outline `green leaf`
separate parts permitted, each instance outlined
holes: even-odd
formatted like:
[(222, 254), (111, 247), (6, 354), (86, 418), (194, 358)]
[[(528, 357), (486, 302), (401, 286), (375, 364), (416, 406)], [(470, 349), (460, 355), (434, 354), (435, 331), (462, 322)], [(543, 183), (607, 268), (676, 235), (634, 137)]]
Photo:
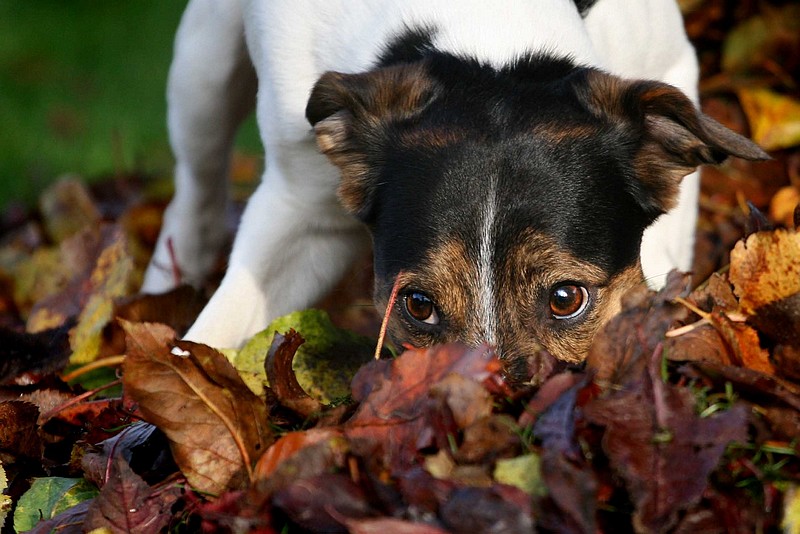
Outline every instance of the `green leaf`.
[(538, 496), (543, 497), (547, 495), (547, 489), (541, 478), (541, 460), (538, 454), (531, 453), (513, 458), (498, 460), (493, 475), (494, 479), (498, 482), (514, 486), (533, 496)]
[(252, 391), (259, 395), (263, 395), (267, 379), (264, 366), (265, 359), (272, 342), (275, 332), (283, 334), (292, 328), (306, 340), (298, 350), (292, 363), (299, 383), (310, 396), (326, 404), (349, 395), (352, 377), (363, 364), (371, 360), (376, 341), (335, 327), (326, 312), (319, 310), (306, 310), (289, 314), (274, 321), (263, 331), (252, 338), (233, 358), (234, 365)]
[(93, 484), (82, 478), (43, 477), (34, 479), (30, 489), (20, 497), (14, 516), (14, 527), (17, 532), (23, 532), (33, 529), (40, 520), (47, 520), (72, 507), (84, 501), (94, 498), (100, 492)]

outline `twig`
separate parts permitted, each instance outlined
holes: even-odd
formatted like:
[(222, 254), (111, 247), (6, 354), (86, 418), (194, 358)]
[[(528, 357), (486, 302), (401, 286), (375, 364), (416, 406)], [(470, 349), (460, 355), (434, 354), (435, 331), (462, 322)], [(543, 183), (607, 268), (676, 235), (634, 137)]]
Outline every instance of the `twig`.
[(117, 379), (104, 385), (76, 396), (68, 401), (53, 408), (39, 417), (40, 421), (45, 421), (50, 419), (60, 412), (100, 392), (118, 385), (122, 383), (122, 379)]
[(383, 318), (374, 356), (376, 360), (380, 359), (380, 355), (382, 350), (390, 316), (393, 307), (396, 300), (399, 289), (401, 272), (397, 276), (391, 292), (388, 304)]
[(96, 360), (78, 368), (66, 374), (61, 377), (64, 382), (69, 382), (91, 371), (105, 367), (112, 367), (120, 365), (125, 361), (125, 355), (115, 355)]

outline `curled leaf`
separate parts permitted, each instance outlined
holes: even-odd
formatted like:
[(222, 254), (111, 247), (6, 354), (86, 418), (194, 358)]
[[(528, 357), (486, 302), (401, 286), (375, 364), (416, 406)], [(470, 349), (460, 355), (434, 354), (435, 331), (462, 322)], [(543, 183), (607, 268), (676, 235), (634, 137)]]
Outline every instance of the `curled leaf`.
[(320, 402), (308, 395), (298, 382), (292, 367), (292, 362), (297, 351), (304, 341), (302, 337), (291, 328), (285, 336), (276, 332), (265, 363), (266, 372), (271, 388), (282, 405), (287, 407), (306, 418), (310, 417), (321, 412), (323, 406)]

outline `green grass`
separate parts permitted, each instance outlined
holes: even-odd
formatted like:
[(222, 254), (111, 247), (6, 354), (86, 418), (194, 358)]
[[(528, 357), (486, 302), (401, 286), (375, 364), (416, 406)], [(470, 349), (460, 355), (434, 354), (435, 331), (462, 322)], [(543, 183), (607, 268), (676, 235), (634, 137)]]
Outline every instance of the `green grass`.
[[(172, 163), (166, 132), (165, 82), (171, 56), (174, 33), (185, 5), (184, 0), (0, 0), (0, 210), (11, 201), (34, 202), (43, 188), (63, 173), (76, 172), (88, 178), (119, 172), (169, 173)], [(252, 119), (243, 144), (251, 151), (260, 150)]]

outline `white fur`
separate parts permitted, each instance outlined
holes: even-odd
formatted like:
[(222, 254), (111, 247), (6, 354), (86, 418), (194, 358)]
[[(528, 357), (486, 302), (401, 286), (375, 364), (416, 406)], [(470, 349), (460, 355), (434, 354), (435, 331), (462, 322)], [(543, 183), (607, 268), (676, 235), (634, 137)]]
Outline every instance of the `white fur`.
[[(697, 66), (674, 0), (599, 0), (584, 22), (570, 0), (278, 0), (191, 0), (178, 31), (168, 87), (170, 138), (176, 158), (176, 194), (165, 215), (162, 233), (142, 290), (156, 292), (173, 287), (167, 239), (172, 241), (177, 262), (189, 282), (197, 283), (210, 271), (225, 233), (222, 221), (226, 203), (226, 176), (234, 131), (254, 105), (255, 79), (247, 61), (250, 56), (258, 81), (256, 113), (266, 155), (266, 171), (243, 216), (223, 282), (186, 337), (218, 347), (236, 347), (278, 315), (313, 304), (341, 277), (352, 260), (368, 242), (364, 231), (335, 201), (338, 172), (318, 153), (303, 111), (312, 86), (324, 71), (360, 72), (370, 68), (386, 43), (407, 25), (426, 24), (437, 27), (434, 45), (445, 51), (471, 55), (499, 67), (529, 50), (545, 50), (574, 57), (580, 63), (601, 66), (623, 76), (652, 78), (675, 84), (696, 99)], [(683, 184), (680, 207), (646, 234), (642, 260), (647, 276), (665, 274), (671, 267), (689, 267), (697, 192), (696, 176)]]

